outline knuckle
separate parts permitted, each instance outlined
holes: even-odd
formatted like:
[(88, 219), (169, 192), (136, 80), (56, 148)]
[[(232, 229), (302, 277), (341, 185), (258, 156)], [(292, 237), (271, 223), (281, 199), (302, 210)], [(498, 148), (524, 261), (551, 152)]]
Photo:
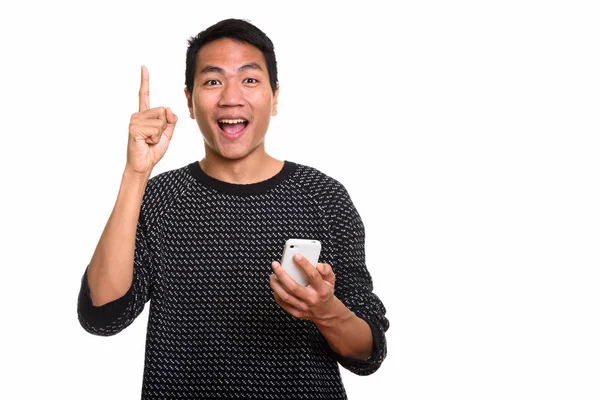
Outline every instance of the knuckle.
[(312, 268), (307, 274), (310, 279), (315, 279), (320, 275), (318, 271), (316, 268)]
[(293, 295), (297, 296), (299, 295), (301, 290), (299, 286), (300, 285), (294, 284), (292, 286), (288, 288), (290, 293), (294, 294)]
[(129, 131), (130, 135), (138, 136), (139, 135), (144, 135), (144, 133), (140, 126), (135, 124), (131, 124), (130, 127)]
[(282, 300), (287, 303), (290, 301), (291, 297), (288, 293), (280, 293), (279, 295)]

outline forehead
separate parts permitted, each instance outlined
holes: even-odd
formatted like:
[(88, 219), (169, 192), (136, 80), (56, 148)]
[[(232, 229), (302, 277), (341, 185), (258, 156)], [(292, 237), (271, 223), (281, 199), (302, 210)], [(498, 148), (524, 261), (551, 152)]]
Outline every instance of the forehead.
[(266, 62), (263, 53), (256, 47), (247, 43), (227, 38), (223, 38), (208, 43), (199, 50), (196, 57), (197, 67), (197, 71), (201, 71), (204, 67), (208, 65), (220, 67), (226, 70), (235, 70), (239, 67), (251, 63), (258, 63), (266, 72)]

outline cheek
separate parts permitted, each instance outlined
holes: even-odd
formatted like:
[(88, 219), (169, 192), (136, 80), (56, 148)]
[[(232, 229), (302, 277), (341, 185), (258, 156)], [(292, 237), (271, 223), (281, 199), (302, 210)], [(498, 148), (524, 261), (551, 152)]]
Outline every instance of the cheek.
[(194, 109), (197, 118), (207, 119), (209, 117), (211, 108), (210, 105), (211, 103), (209, 99), (208, 100), (206, 96), (197, 96), (199, 97), (195, 98)]
[(271, 113), (272, 105), (272, 97), (269, 93), (261, 92), (256, 95), (254, 101), (260, 110), (260, 112), (265, 114), (269, 114)]

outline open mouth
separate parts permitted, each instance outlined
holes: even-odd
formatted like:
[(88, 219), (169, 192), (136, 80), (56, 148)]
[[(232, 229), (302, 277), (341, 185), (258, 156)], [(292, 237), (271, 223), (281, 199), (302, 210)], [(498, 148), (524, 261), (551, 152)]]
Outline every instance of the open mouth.
[(221, 119), (217, 121), (220, 128), (224, 132), (229, 135), (236, 135), (244, 130), (248, 124), (248, 120), (242, 119)]

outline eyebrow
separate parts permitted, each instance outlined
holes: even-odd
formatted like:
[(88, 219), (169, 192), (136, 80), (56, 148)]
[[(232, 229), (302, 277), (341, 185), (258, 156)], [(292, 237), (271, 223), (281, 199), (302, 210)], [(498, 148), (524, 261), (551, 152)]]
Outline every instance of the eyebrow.
[[(223, 75), (226, 71), (222, 68), (217, 66), (211, 65), (207, 65), (201, 70), (199, 74), (209, 73), (211, 72)], [(262, 67), (257, 63), (253, 62), (244, 65), (238, 68), (236, 72), (243, 72), (247, 70), (258, 70), (263, 71)]]

